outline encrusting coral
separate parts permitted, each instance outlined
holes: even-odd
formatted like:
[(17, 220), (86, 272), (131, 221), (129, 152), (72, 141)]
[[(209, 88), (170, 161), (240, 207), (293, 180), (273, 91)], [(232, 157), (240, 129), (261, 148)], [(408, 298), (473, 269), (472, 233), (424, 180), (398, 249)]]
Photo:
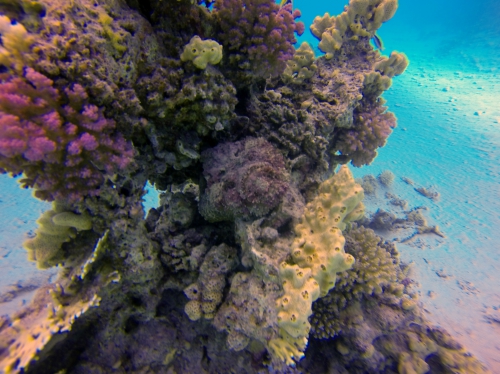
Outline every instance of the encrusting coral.
[[(0, 371), (33, 373), (186, 372), (199, 373), (314, 372), (316, 354), (323, 354), (333, 371), (345, 372), (347, 366), (362, 372), (410, 372), (442, 367), (481, 373), (485, 369), (450, 338), (424, 322), (405, 267), (399, 263), (395, 248), (353, 222), (363, 217), (363, 188), (355, 182), (345, 163), (361, 166), (372, 162), (397, 122), (380, 96), (409, 64), (405, 55), (395, 52), (384, 58), (368, 42), (380, 26), (394, 15), (398, 0), (352, 0), (341, 15), (318, 17), (311, 28), (326, 55), (317, 57), (307, 43), (294, 50), (295, 35), (304, 32), (299, 10), (270, 0), (163, 1), (13, 0), (0, 2), (0, 172), (22, 176), (21, 183), (39, 198), (54, 202), (54, 208), (42, 214), (36, 235), (24, 244), (39, 267), (60, 266), (56, 281), (37, 290), (34, 301), (12, 316), (0, 319)], [(145, 214), (142, 203), (147, 181), (161, 191), (160, 205)], [(315, 339), (335, 336), (332, 343)]]
[(223, 299), (223, 293), (226, 283), (225, 277), (227, 273), (231, 272), (237, 264), (236, 250), (224, 244), (211, 248), (206, 254), (203, 262), (200, 268), (200, 275), (197, 281), (188, 287), (183, 291), (190, 300), (185, 307), (186, 314), (194, 322), (202, 317), (212, 320), (218, 307)]

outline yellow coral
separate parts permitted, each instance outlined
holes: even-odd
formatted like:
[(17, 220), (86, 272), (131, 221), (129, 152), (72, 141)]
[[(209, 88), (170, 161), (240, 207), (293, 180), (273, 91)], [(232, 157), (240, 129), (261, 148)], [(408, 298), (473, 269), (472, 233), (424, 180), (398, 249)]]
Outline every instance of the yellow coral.
[(190, 300), (185, 306), (185, 312), (189, 319), (193, 321), (196, 321), (202, 317), (203, 313), (201, 309), (201, 304), (199, 301), (195, 300)]
[(64, 259), (62, 251), (62, 245), (76, 236), (77, 231), (92, 229), (92, 223), (90, 217), (85, 214), (79, 215), (69, 211), (65, 211), (65, 208), (57, 203), (53, 203), (53, 209), (45, 212), (42, 215), (37, 221), (39, 225), (35, 238), (26, 240), (23, 244), (24, 248), (28, 251), (28, 259), (37, 262), (37, 266), (42, 269), (48, 268), (59, 263)]
[(12, 24), (11, 20), (6, 16), (0, 15), (0, 38), (1, 42), (0, 51), (0, 65), (3, 65), (7, 67), (13, 67), (17, 69), (21, 69), (23, 65), (23, 53), (28, 52), (33, 42), (32, 38), (21, 23)]
[(208, 63), (213, 64), (217, 64), (221, 61), (222, 57), (222, 46), (214, 40), (206, 39), (208, 40), (202, 40), (199, 36), (195, 35), (185, 47), (180, 57), (182, 62), (192, 61), (195, 66), (200, 69), (205, 69)]
[(403, 73), (406, 69), (409, 64), (409, 61), (407, 57), (404, 53), (400, 53), (396, 51), (393, 51), (389, 58), (383, 57), (383, 59), (374, 66), (374, 70), (381, 73), (385, 76), (392, 78), (392, 77), (397, 76)]
[(325, 296), (335, 283), (337, 273), (349, 269), (354, 263), (354, 257), (344, 252), (345, 239), (341, 232), (346, 226), (345, 219), (354, 211), (350, 219), (361, 216), (362, 207), (363, 191), (360, 185), (356, 183), (347, 166), (343, 165), (337, 174), (320, 185), (318, 191), (318, 196), (308, 204), (299, 224), (295, 227), (296, 237), (292, 246), (292, 258), (295, 264), (282, 263), (279, 272), (285, 294), (277, 302), (278, 324), (280, 328), (280, 338), (276, 339), (269, 343), (272, 354), (288, 363), (293, 363), (293, 358), (300, 359), (306, 346), (309, 333), (311, 327), (308, 318), (312, 312), (312, 303), (319, 297)]
[(283, 281), (283, 286), (285, 293), (283, 297), (277, 300), (278, 318), (278, 323), (281, 329), (285, 330), (291, 337), (296, 338), (307, 336), (310, 330), (310, 326), (308, 318), (312, 313), (312, 304), (319, 296), (319, 287), (318, 283), (313, 277), (310, 269), (303, 269), (296, 265), (290, 265), (283, 263), (280, 267), (280, 276)]
[[(0, 371), (4, 373), (18, 372), (21, 368), (26, 368), (31, 361), (36, 358), (37, 353), (51, 340), (54, 335), (70, 330), (73, 323), (78, 317), (91, 307), (99, 305), (100, 299), (96, 294), (88, 300), (78, 295), (72, 298), (63, 296), (63, 289), (58, 285), (49, 292), (39, 292), (28, 310), (14, 316), (11, 325), (2, 332), (3, 337), (9, 337), (9, 347), (0, 347), (3, 352), (0, 356)], [(59, 300), (65, 298), (64, 302)]]
[(349, 39), (356, 40), (360, 37), (372, 37), (380, 26), (394, 16), (398, 6), (398, 0), (350, 0), (349, 4), (341, 14), (335, 17), (330, 17), (328, 13), (321, 17), (316, 17), (311, 26), (311, 32), (320, 40), (319, 47), (325, 54), (325, 58), (329, 59), (332, 58), (334, 53), (341, 48), (345, 40)]

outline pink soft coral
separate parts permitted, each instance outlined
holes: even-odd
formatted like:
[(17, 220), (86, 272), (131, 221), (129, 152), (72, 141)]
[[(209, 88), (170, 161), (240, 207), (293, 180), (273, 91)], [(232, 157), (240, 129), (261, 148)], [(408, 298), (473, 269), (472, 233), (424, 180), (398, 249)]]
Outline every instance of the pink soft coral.
[(392, 112), (386, 112), (387, 108), (382, 105), (386, 102), (380, 98), (376, 103), (365, 103), (355, 110), (353, 127), (343, 132), (339, 135), (336, 147), (344, 158), (350, 159), (353, 165), (357, 167), (370, 164), (374, 160), (377, 155), (377, 149), (384, 146), (388, 137), (396, 126), (396, 118)]
[(25, 173), (21, 182), (26, 187), (36, 187), (35, 196), (50, 201), (54, 199), (76, 201), (87, 195), (94, 196), (99, 194), (99, 187), (103, 183), (105, 174), (110, 174), (126, 167), (133, 158), (132, 146), (118, 133), (114, 132), (115, 122), (105, 118), (102, 113), (96, 106), (89, 104), (86, 92), (80, 85), (76, 84), (71, 88), (67, 88), (63, 94), (53, 86), (53, 81), (32, 69), (27, 67), (24, 77), (9, 77), (0, 84), (0, 172), (4, 173), (9, 172), (15, 175)]

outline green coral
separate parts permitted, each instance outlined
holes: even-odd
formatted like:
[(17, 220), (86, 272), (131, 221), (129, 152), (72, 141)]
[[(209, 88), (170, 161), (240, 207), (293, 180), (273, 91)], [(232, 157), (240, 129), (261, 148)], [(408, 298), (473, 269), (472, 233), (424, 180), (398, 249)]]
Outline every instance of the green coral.
[(108, 14), (104, 12), (100, 12), (98, 19), (98, 21), (101, 25), (105, 36), (111, 43), (113, 47), (116, 52), (117, 57), (121, 57), (127, 50), (127, 46), (122, 44), (123, 42), (123, 35), (114, 31), (112, 27), (113, 23), (113, 19)]
[(23, 244), (24, 248), (28, 251), (28, 259), (32, 261), (36, 261), (39, 268), (44, 269), (54, 266), (61, 262), (64, 258), (64, 253), (62, 249), (63, 243), (67, 242), (76, 237), (77, 231), (88, 230), (92, 229), (92, 223), (90, 217), (84, 213), (80, 215), (68, 210), (64, 205), (54, 202), (53, 209), (45, 212), (42, 215), (37, 221), (39, 225), (34, 238), (26, 240)]
[(208, 63), (213, 65), (217, 64), (221, 61), (222, 57), (222, 46), (214, 40), (206, 39), (208, 40), (202, 40), (199, 36), (195, 35), (191, 39), (189, 43), (185, 46), (183, 51), (180, 57), (182, 62), (192, 61), (195, 66), (200, 69), (205, 69)]

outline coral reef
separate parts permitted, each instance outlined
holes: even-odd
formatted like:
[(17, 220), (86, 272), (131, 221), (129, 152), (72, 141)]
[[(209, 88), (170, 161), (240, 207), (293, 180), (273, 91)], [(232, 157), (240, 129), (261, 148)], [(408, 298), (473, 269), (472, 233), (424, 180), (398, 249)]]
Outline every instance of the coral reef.
[(379, 174), (378, 177), (379, 182), (384, 186), (387, 187), (391, 186), (393, 184), (395, 177), (393, 173), (389, 170), (385, 170)]
[(367, 104), (356, 109), (354, 113), (354, 121), (353, 128), (343, 131), (339, 136), (336, 145), (341, 154), (340, 158), (345, 159), (350, 159), (353, 165), (359, 167), (370, 164), (375, 158), (377, 154), (376, 149), (384, 146), (388, 137), (396, 125), (396, 117), (391, 113), (386, 111), (387, 108), (383, 106), (384, 102), (382, 98), (374, 104)]
[(325, 57), (330, 60), (335, 53), (340, 50), (345, 41), (350, 40), (358, 40), (359, 37), (372, 37), (377, 29), (385, 22), (392, 18), (397, 10), (398, 4), (398, 0), (350, 0), (349, 5), (340, 15), (331, 17), (327, 12), (323, 17), (316, 17), (311, 27), (311, 31), (316, 38), (320, 39), (319, 48), (326, 53)]
[(32, 39), (23, 25), (19, 23), (13, 24), (10, 18), (2, 14), (0, 17), (0, 39), (2, 43), (2, 47), (0, 47), (0, 64), (8, 67), (12, 67), (18, 70), (22, 68), (22, 63), (25, 53), (28, 52), (33, 40)]
[[(353, 178), (346, 164), (350, 162), (356, 167), (371, 163), (397, 123), (380, 96), (408, 66), (407, 57), (397, 51), (385, 58), (368, 43), (378, 28), (395, 14), (398, 0), (352, 0), (341, 15), (318, 17), (311, 28), (326, 56), (316, 57), (307, 43), (294, 50), (295, 35), (304, 32), (299, 10), (267, 0), (166, 1), (16, 0), (0, 2), (0, 173), (23, 174), (21, 183), (39, 198), (55, 202), (52, 209), (42, 214), (36, 236), (26, 241), (29, 257), (41, 267), (60, 267), (56, 281), (36, 291), (34, 301), (13, 315), (0, 319), (0, 371), (33, 373), (178, 373), (421, 372), (437, 368), (482, 372), (482, 366), (444, 333), (428, 325), (422, 317), (406, 266), (399, 263), (397, 249), (354, 221), (382, 228), (404, 225), (422, 233), (441, 233), (415, 209), (403, 220), (380, 211), (372, 219), (364, 218), (363, 189)], [(161, 191), (160, 204), (145, 214), (141, 205), (147, 181)], [(375, 191), (376, 179), (362, 180), (367, 193)], [(327, 360), (314, 360), (323, 353)], [(334, 338), (331, 343), (316, 338)]]
[[(399, 255), (394, 245), (389, 243), (385, 242), (372, 231), (361, 226), (351, 229), (346, 235), (346, 242), (345, 251), (357, 260), (351, 270), (340, 273), (334, 288), (323, 298), (313, 305), (314, 314), (312, 318), (312, 336), (319, 338), (334, 337), (342, 331), (341, 321), (338, 317), (340, 313), (357, 300), (381, 295), (385, 292), (395, 294), (398, 298), (403, 295), (404, 286), (397, 283), (404, 277), (399, 265)], [(330, 318), (333, 314), (338, 318)]]
[(207, 319), (212, 319), (217, 311), (217, 308), (223, 299), (223, 293), (226, 283), (225, 277), (237, 264), (236, 249), (230, 247), (224, 244), (211, 248), (206, 254), (203, 262), (199, 270), (200, 274), (197, 282), (192, 284), (183, 291), (190, 300), (185, 306), (185, 310), (190, 320), (195, 321), (203, 317)]
[(309, 79), (313, 77), (318, 67), (314, 64), (315, 58), (314, 52), (310, 45), (306, 42), (303, 42), (299, 48), (295, 52), (292, 59), (287, 62), (287, 66), (282, 74), (284, 78), (287, 83), (291, 83), (300, 84)]

